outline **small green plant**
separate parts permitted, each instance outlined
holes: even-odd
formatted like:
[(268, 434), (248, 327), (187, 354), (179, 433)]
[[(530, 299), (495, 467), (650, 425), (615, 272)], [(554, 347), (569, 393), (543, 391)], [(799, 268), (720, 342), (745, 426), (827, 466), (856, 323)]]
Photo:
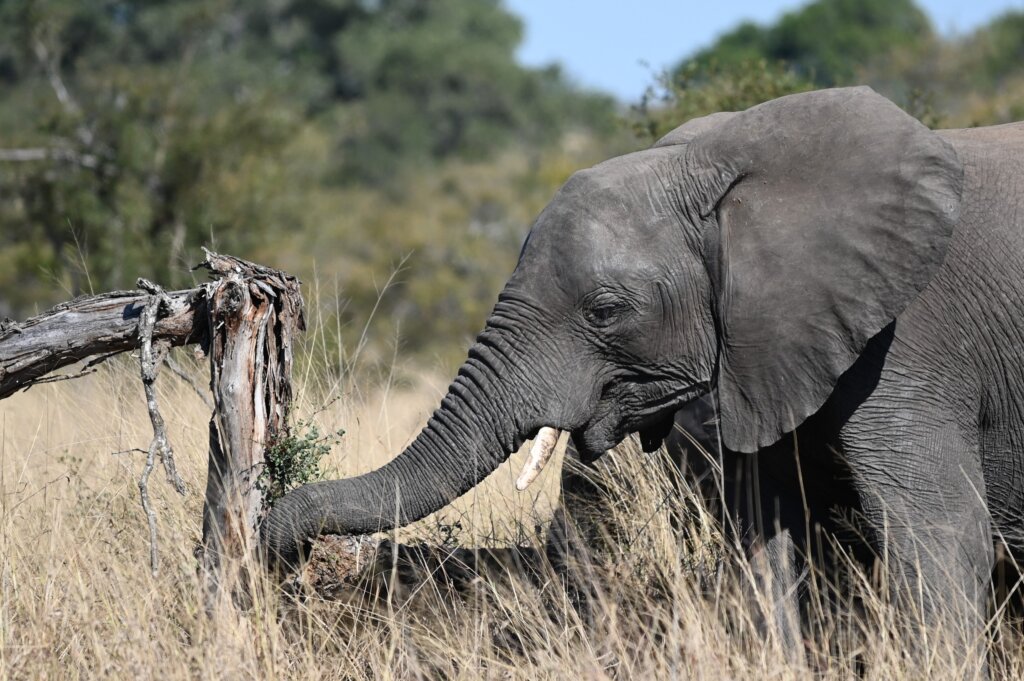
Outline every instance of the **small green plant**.
[(269, 506), (292, 489), (301, 485), (321, 479), (323, 473), (320, 467), (320, 462), (330, 451), (332, 445), (339, 442), (344, 433), (341, 429), (323, 434), (314, 422), (300, 420), (274, 439), (267, 448), (265, 454), (265, 465), (257, 480), (257, 488), (263, 493), (265, 502)]

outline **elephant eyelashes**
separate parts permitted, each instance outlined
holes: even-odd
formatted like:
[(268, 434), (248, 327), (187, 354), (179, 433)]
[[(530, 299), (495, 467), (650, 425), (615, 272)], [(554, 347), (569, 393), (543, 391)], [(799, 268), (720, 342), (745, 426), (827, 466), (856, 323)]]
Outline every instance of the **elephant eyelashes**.
[(596, 297), (588, 303), (584, 313), (587, 320), (592, 324), (599, 327), (607, 327), (619, 320), (625, 312), (630, 309), (628, 305), (622, 301), (605, 294)]
[(607, 324), (613, 321), (617, 316), (620, 309), (616, 306), (604, 306), (588, 310), (587, 317), (592, 322), (601, 325)]

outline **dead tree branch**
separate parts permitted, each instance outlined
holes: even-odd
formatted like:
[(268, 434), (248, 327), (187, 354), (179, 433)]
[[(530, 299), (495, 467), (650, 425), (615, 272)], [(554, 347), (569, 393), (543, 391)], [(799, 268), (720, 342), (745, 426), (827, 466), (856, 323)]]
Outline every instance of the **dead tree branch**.
[(50, 150), (46, 148), (16, 148), (12, 149), (0, 149), (0, 162), (29, 162), (46, 160), (50, 158)]
[(153, 334), (159, 311), (170, 303), (166, 293), (158, 286), (140, 277), (137, 284), (139, 288), (149, 292), (151, 296), (144, 309), (139, 324), (139, 337), (141, 346), (140, 361), (141, 378), (144, 388), (148, 410), (154, 433), (153, 438), (148, 448), (145, 466), (138, 483), (142, 505), (148, 521), (150, 537), (150, 561), (151, 573), (156, 576), (159, 570), (159, 560), (156, 515), (149, 498), (148, 481), (154, 466), (156, 456), (160, 457), (169, 481), (180, 495), (186, 495), (186, 487), (175, 467), (172, 448), (167, 437), (165, 423), (158, 407), (155, 386), (158, 368), (170, 348), (165, 341), (153, 341)]
[(0, 149), (0, 162), (34, 162), (51, 160), (75, 164), (85, 168), (94, 169), (99, 167), (100, 159), (94, 154), (83, 154), (70, 149), (59, 146), (49, 148), (40, 147), (26, 148), (16, 148)]
[[(291, 376), (293, 335), (304, 328), (303, 305), (298, 280), (284, 273), (240, 259), (207, 251), (204, 266), (214, 281), (191, 290), (168, 292), (142, 278), (137, 282), (142, 291), (120, 291), (78, 298), (22, 323), (0, 321), (0, 399), (40, 382), (54, 380), (46, 375), (65, 366), (86, 361), (85, 370), (119, 352), (141, 349), (141, 375), (154, 434), (138, 486), (151, 538), (150, 565), (154, 573), (158, 566), (156, 517), (149, 494), (148, 482), (159, 457), (168, 479), (180, 494), (186, 487), (177, 472), (155, 393), (156, 372), (171, 347), (200, 342), (209, 357), (214, 411), (210, 424), (210, 449), (203, 523), (202, 566), (214, 593), (218, 591), (226, 559), (236, 559), (249, 553), (266, 504), (257, 483), (264, 466), (264, 447), (288, 432), (287, 416), (292, 396)], [(62, 379), (77, 376), (82, 372), (55, 377)]]
[[(137, 291), (116, 291), (98, 295), (81, 297), (59, 305), (44, 313), (19, 324), (8, 322), (0, 325), (0, 399), (27, 388), (52, 371), (96, 356), (133, 350), (139, 347), (138, 327), (141, 316), (151, 295)], [(201, 288), (167, 293), (167, 303), (153, 330), (153, 339), (176, 346), (205, 341), (207, 336), (205, 306), (205, 289)]]

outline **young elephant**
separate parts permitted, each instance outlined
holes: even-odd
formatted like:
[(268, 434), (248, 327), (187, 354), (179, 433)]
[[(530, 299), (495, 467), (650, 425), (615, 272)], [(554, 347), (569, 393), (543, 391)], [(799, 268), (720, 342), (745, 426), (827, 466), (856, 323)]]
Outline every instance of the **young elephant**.
[(722, 443), (741, 463), (756, 493), (732, 503), (733, 520), (751, 550), (786, 556), (809, 524), (827, 524), (836, 504), (857, 510), (872, 550), (887, 560), (895, 592), (911, 586), (930, 619), (948, 615), (978, 632), (998, 534), (1016, 551), (1024, 547), (1024, 125), (932, 132), (869, 88), (825, 90), (783, 97), (739, 113), (714, 115), (687, 123), (648, 150), (618, 157), (573, 175), (536, 220), (513, 273), (449, 392), (419, 437), (390, 464), (358, 478), (307, 485), (277, 502), (262, 531), (270, 555), (291, 562), (317, 533), (367, 533), (420, 519), (470, 489), (543, 428), (570, 431), (581, 457), (595, 458), (634, 431), (656, 441), (666, 417), (696, 396), (717, 388)]

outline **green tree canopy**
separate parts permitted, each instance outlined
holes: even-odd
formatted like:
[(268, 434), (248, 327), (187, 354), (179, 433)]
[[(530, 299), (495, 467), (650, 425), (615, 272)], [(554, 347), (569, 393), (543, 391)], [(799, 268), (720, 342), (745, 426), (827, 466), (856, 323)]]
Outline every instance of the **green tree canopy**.
[[(408, 201), (422, 172), (445, 163), (494, 157), (509, 147), (539, 151), (574, 132), (601, 136), (615, 129), (614, 102), (610, 97), (579, 91), (556, 68), (530, 69), (517, 65), (514, 52), (522, 36), (522, 24), (495, 0), (100, 0), (5, 0), (0, 6), (0, 163), (0, 313), (19, 314), (81, 291), (128, 287), (141, 271), (171, 286), (188, 283), (187, 263), (203, 242), (249, 257), (278, 253), (288, 238), (323, 228), (310, 220), (341, 189), (385, 190), (388, 205)], [(410, 208), (391, 252), (415, 251), (417, 206)], [(364, 243), (384, 238), (369, 227), (350, 237)]]
[(713, 45), (697, 53), (692, 59), (703, 64), (715, 63), (727, 67), (746, 61), (763, 59), (770, 63), (784, 62), (799, 76), (821, 86), (831, 86), (848, 82), (856, 75), (858, 68), (890, 53), (893, 49), (925, 45), (934, 38), (930, 20), (912, 0), (817, 0), (801, 8), (785, 14), (774, 24), (762, 27), (750, 22), (745, 22), (718, 38)]

